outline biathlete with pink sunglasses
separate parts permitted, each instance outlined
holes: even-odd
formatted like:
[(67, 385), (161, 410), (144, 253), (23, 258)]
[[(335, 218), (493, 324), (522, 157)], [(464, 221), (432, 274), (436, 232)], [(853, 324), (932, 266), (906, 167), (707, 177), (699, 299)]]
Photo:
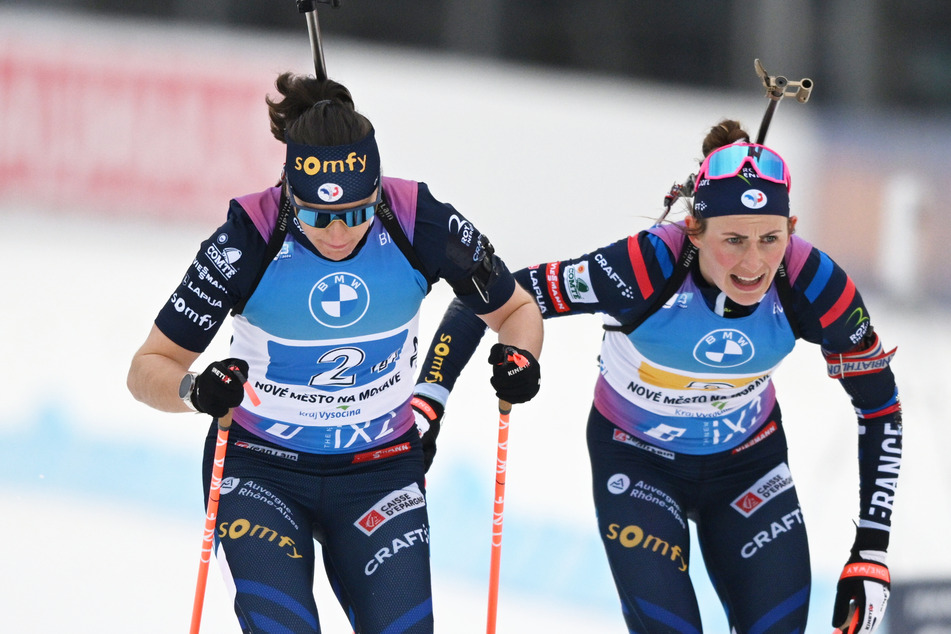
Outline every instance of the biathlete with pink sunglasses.
[[(891, 586), (885, 558), (902, 449), (901, 407), (890, 363), (895, 350), (885, 352), (854, 282), (829, 256), (794, 234), (797, 218), (790, 215), (788, 167), (775, 151), (749, 142), (749, 136), (735, 121), (723, 121), (706, 136), (692, 204), (683, 222), (667, 222), (581, 256), (515, 271), (516, 280), (532, 294), (545, 318), (602, 313), (605, 331), (587, 433), (597, 522), (629, 631), (639, 633), (702, 632), (697, 600), (689, 576), (690, 520), (694, 525), (707, 569), (735, 634), (805, 632), (811, 584), (807, 534), (787, 456), (787, 444), (771, 375), (799, 338), (820, 346), (830, 375), (841, 383), (857, 412), (860, 489), (856, 538), (837, 587), (832, 625), (848, 632), (873, 632), (881, 622)], [(485, 330), (466, 307), (454, 301), (440, 325), (416, 386), (417, 398), (441, 413), (456, 379)], [(432, 455), (436, 438), (423, 438)], [(450, 336), (452, 347), (438, 346)]]
[[(371, 122), (356, 110), (348, 89), (333, 81), (283, 73), (275, 82), (281, 97), (267, 100), (273, 136), (286, 145), (285, 169), (277, 186), (231, 200), (227, 220), (204, 241), (132, 361), (127, 384), (135, 398), (167, 412), (199, 411), (217, 418), (233, 412), (216, 523), (215, 548), (242, 632), (320, 632), (313, 586), (317, 540), (321, 545), (325, 572), (355, 633), (432, 633), (433, 622), (429, 537), (422, 444), (410, 402), (417, 362), (420, 306), (432, 283), (444, 278), (462, 304), (498, 335), (492, 381), (497, 397), (514, 403), (528, 401), (538, 390), (542, 321), (537, 305), (516, 282), (485, 236), (455, 208), (436, 199), (424, 183), (382, 176), (380, 155)], [(231, 311), (234, 315), (230, 357), (194, 374), (189, 370)], [(205, 446), (204, 483), (206, 500), (217, 432), (212, 423)], [(244, 376), (262, 401), (256, 407), (244, 399)]]

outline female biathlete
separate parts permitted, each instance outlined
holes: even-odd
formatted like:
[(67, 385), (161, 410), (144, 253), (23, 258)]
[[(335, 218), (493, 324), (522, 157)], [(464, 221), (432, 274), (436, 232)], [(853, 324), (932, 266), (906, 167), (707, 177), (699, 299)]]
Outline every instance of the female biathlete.
[[(493, 381), (498, 396), (512, 402), (526, 401), (537, 391), (542, 322), (536, 305), (517, 284), (484, 235), (454, 208), (435, 199), (424, 183), (382, 176), (379, 152), (371, 122), (356, 111), (348, 89), (334, 81), (284, 74), (276, 80), (280, 98), (268, 101), (272, 134), (287, 147), (284, 171), (277, 186), (231, 200), (227, 220), (204, 241), (132, 361), (128, 382), (132, 395), (151, 406), (167, 412), (199, 411), (218, 418), (234, 411), (216, 524), (216, 550), (243, 632), (320, 632), (313, 590), (316, 539), (321, 544), (325, 572), (356, 633), (432, 633), (433, 617), (423, 451), (410, 404), (418, 352), (417, 339), (420, 306), (432, 283), (445, 278), (461, 302), (500, 335)], [(230, 310), (234, 313), (230, 357), (194, 374), (189, 368), (211, 341)], [(204, 468), (206, 500), (217, 431), (213, 424), (207, 437)], [(261, 399), (259, 407), (243, 400), (245, 376)]]
[[(771, 377), (798, 337), (820, 346), (830, 375), (843, 385), (859, 417), (860, 511), (854, 544), (838, 585), (832, 624), (847, 631), (873, 632), (882, 619), (891, 584), (885, 559), (902, 445), (901, 409), (890, 363), (895, 350), (885, 352), (854, 282), (828, 255), (793, 234), (797, 219), (789, 214), (790, 171), (775, 150), (749, 142), (749, 135), (733, 120), (712, 127), (704, 142), (693, 202), (683, 222), (668, 222), (573, 259), (550, 262), (515, 272), (516, 279), (535, 299), (545, 318), (601, 312), (605, 329), (587, 434), (598, 526), (629, 630), (636, 633), (701, 632), (700, 613), (689, 575), (689, 520), (693, 521), (708, 570), (734, 633), (804, 632), (810, 592), (810, 566), (805, 524), (788, 464), (782, 418)], [(416, 387), (416, 399), (440, 414), (456, 377), (476, 347), (484, 328), (464, 305), (453, 303), (438, 330)], [(451, 336), (452, 345), (438, 373), (430, 372), (437, 343)], [(435, 438), (423, 438), (432, 455)]]

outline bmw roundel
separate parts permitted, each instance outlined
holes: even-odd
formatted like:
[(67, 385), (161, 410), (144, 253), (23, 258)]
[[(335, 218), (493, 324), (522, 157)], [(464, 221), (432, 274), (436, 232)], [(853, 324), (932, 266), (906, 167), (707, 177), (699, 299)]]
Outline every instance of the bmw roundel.
[(369, 307), (369, 292), (366, 285), (362, 279), (350, 273), (338, 272), (326, 276), (317, 282), (311, 290), (309, 301), (311, 313), (315, 320), (329, 328), (342, 328), (352, 325), (361, 319)]
[(710, 332), (701, 339), (694, 348), (694, 358), (700, 363), (707, 366), (717, 368), (730, 368), (739, 366), (751, 360), (755, 353), (753, 345), (749, 338), (739, 330), (731, 329), (722, 329)]

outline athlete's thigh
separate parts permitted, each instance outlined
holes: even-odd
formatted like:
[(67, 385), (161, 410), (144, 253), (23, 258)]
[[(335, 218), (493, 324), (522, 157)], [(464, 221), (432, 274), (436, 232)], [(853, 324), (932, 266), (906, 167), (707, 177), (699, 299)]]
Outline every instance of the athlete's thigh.
[(631, 443), (630, 437), (602, 421), (592, 420), (589, 424), (588, 441), (592, 468), (594, 504), (597, 510), (599, 530), (630, 631), (640, 633), (701, 632), (698, 604), (688, 572), (689, 550), (689, 530), (678, 487), (653, 456), (642, 455), (644, 450)]
[(737, 469), (719, 497), (701, 512), (698, 523), (698, 537), (709, 574), (728, 613), (729, 620), (739, 634), (750, 632), (775, 633), (801, 632), (805, 629), (810, 589), (810, 567), (807, 537), (797, 494), (784, 454), (771, 454)]
[(276, 467), (245, 442), (228, 446), (217, 517), (216, 538), (217, 545), (216, 556), (234, 600), (234, 609), (245, 632), (291, 631), (296, 632), (320, 632), (318, 614), (313, 594), (314, 552), (311, 523), (307, 509), (293, 500), (299, 476)]
[(321, 538), (327, 574), (344, 609), (351, 614), (355, 631), (364, 634), (383, 632), (430, 633), (433, 629), (432, 596), (430, 570), (429, 525), (423, 479), (421, 448), (412, 454), (380, 460), (361, 471), (327, 484), (324, 512), (320, 515)]

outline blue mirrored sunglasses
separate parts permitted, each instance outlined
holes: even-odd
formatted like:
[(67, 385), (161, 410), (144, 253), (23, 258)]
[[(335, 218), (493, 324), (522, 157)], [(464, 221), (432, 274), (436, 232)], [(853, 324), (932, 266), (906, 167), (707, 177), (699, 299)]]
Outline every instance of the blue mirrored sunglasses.
[(294, 209), (299, 221), (313, 227), (321, 229), (326, 228), (335, 220), (342, 220), (347, 227), (355, 227), (364, 223), (374, 215), (376, 206), (382, 201), (382, 187), (377, 187), (377, 197), (372, 203), (363, 206), (339, 210), (324, 210), (300, 205), (296, 202), (294, 193), (289, 181), (286, 181), (288, 190), (289, 202)]
[(697, 178), (701, 179), (706, 178), (713, 180), (733, 177), (739, 174), (745, 165), (750, 165), (760, 178), (785, 185), (789, 188), (791, 184), (790, 174), (784, 160), (772, 150), (759, 144), (735, 143), (718, 149), (708, 155), (701, 165)]

